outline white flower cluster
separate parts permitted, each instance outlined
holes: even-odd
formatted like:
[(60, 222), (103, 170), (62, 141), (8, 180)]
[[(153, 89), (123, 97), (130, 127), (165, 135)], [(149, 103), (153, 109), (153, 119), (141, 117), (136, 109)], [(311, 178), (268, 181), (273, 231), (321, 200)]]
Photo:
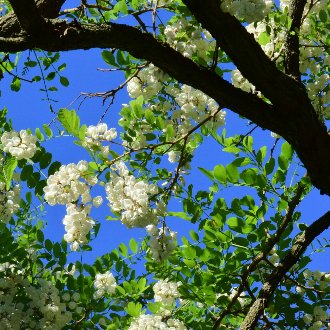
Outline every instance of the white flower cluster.
[(181, 282), (170, 282), (166, 279), (167, 280), (160, 280), (156, 283), (155, 283), (153, 287), (154, 295), (155, 302), (159, 302), (161, 303), (160, 314), (164, 316), (166, 316), (170, 315), (172, 311), (175, 306), (176, 299), (181, 297), (179, 291), (178, 293), (178, 288), (181, 284)]
[(315, 306), (313, 309), (313, 315), (311, 314), (305, 314), (303, 317), (303, 322), (310, 327), (306, 328), (308, 330), (315, 330), (324, 329), (326, 326), (326, 329), (330, 329), (330, 325), (329, 320), (330, 315), (325, 309), (320, 306)]
[(183, 322), (179, 320), (171, 318), (163, 321), (161, 316), (155, 315), (142, 315), (137, 318), (137, 319), (133, 321), (128, 329), (129, 330), (185, 330), (187, 329)]
[(37, 138), (25, 130), (21, 130), (20, 132), (14, 131), (7, 132), (7, 131), (2, 134), (1, 139), (2, 146), (4, 151), (9, 153), (13, 156), (19, 160), (32, 158), (37, 150), (36, 141), (37, 143)]
[(146, 68), (142, 69), (137, 75), (137, 76), (132, 78), (127, 84), (127, 90), (131, 98), (136, 98), (141, 95), (142, 95), (144, 99), (149, 99), (156, 95), (162, 88), (164, 81), (169, 77), (163, 71), (156, 67), (152, 64), (149, 64)]
[(112, 128), (108, 129), (107, 124), (103, 123), (101, 123), (95, 126), (94, 125), (88, 126), (85, 135), (85, 139), (83, 145), (87, 147), (92, 150), (96, 150), (101, 152), (101, 153), (105, 158), (109, 153), (109, 146), (104, 146), (103, 147), (102, 142), (107, 141), (111, 141), (117, 137), (117, 132), (115, 128)]
[(4, 182), (0, 182), (0, 222), (7, 223), (8, 223), (11, 218), (11, 216), (17, 212), (19, 210), (21, 198), (20, 195), (20, 185), (16, 185), (12, 188), (10, 190), (6, 190), (6, 185)]
[(198, 26), (195, 26), (189, 22), (185, 18), (181, 18), (167, 25), (164, 31), (167, 43), (176, 50), (181, 53), (186, 57), (191, 58), (194, 54), (206, 61), (212, 60), (208, 52), (214, 50), (215, 46), (215, 42), (210, 33)]
[(253, 85), (245, 78), (243, 76), (239, 70), (236, 69), (231, 71), (232, 78), (232, 82), (234, 86), (243, 90), (243, 91), (251, 93), (251, 92), (255, 92), (255, 86)]
[[(89, 185), (93, 185), (97, 183), (97, 178), (94, 176), (85, 176), (88, 169), (88, 163), (85, 161), (81, 161), (77, 164), (62, 165), (58, 171), (52, 175), (51, 174), (47, 180), (47, 185), (44, 189), (45, 194), (45, 198), (50, 205), (61, 204), (63, 205), (75, 202), (81, 197), (82, 203), (86, 203), (91, 201)], [(86, 182), (81, 181), (80, 178), (84, 178)]]
[(168, 159), (170, 163), (174, 163), (179, 161), (180, 157), (180, 152), (176, 151), (170, 151), (168, 154)]
[[(263, 21), (257, 23), (249, 24), (246, 28), (249, 33), (253, 34), (255, 39), (257, 40), (265, 33), (270, 31), (269, 40), (268, 42), (263, 42), (261, 47), (267, 56), (271, 58), (278, 58), (282, 49), (282, 45), (285, 39), (286, 35), (286, 30), (282, 27), (275, 23), (274, 18), (270, 17), (267, 23)], [(268, 26), (268, 30), (267, 29)]]
[(94, 294), (94, 298), (97, 299), (104, 297), (104, 295), (110, 295), (114, 293), (115, 293), (115, 289), (117, 285), (116, 281), (112, 273), (109, 270), (109, 272), (102, 274), (97, 274), (94, 281), (94, 286), (96, 290)]
[[(58, 290), (54, 287), (53, 283), (38, 278), (36, 286), (32, 286), (27, 279), (23, 279), (22, 276), (18, 275), (13, 272), (9, 274), (8, 270), (12, 270), (16, 267), (5, 267), (6, 271), (4, 277), (0, 278), (0, 329), (33, 329), (60, 330), (72, 320), (72, 313), (67, 310), (66, 304), (62, 301)], [(0, 271), (5, 271), (1, 266)]]
[(148, 225), (146, 228), (147, 232), (150, 236), (150, 246), (152, 257), (154, 260), (159, 262), (164, 260), (168, 258), (176, 247), (177, 243), (176, 241), (177, 237), (177, 233), (169, 230), (168, 228), (158, 228), (154, 225)]
[(249, 23), (261, 21), (271, 10), (273, 5), (273, 0), (225, 0), (221, 2), (221, 9), (225, 12), (227, 12), (236, 17), (244, 19), (245, 21)]
[(116, 171), (111, 172), (110, 181), (106, 184), (105, 188), (111, 209), (115, 212), (121, 212), (121, 220), (128, 228), (139, 227), (144, 227), (151, 224), (155, 224), (159, 221), (157, 216), (158, 212), (156, 208), (154, 209), (150, 207), (149, 196), (156, 194), (158, 190), (157, 186), (150, 184), (143, 180), (137, 181), (135, 177), (129, 173), (129, 171), (124, 162), (118, 162), (115, 166)]
[(90, 231), (93, 227), (95, 223), (89, 216), (91, 206), (82, 206), (84, 205), (79, 206), (75, 204), (70, 203), (66, 205), (66, 211), (67, 213), (63, 220), (63, 223), (65, 227), (66, 233), (64, 236), (64, 240), (69, 243), (70, 243), (70, 247), (72, 251), (78, 251), (80, 244), (87, 244), (88, 242), (87, 236)]
[[(179, 109), (174, 111), (171, 117), (173, 120), (178, 122), (177, 126), (178, 136), (181, 136), (187, 133), (194, 127), (194, 123), (199, 123), (211, 115), (216, 113), (219, 108), (215, 100), (209, 97), (202, 92), (187, 85), (183, 85), (179, 87), (167, 86), (166, 91), (168, 94), (174, 97)], [(212, 121), (210, 121), (205, 125), (212, 125), (215, 129), (220, 126), (224, 125), (226, 112), (221, 110), (220, 110)]]

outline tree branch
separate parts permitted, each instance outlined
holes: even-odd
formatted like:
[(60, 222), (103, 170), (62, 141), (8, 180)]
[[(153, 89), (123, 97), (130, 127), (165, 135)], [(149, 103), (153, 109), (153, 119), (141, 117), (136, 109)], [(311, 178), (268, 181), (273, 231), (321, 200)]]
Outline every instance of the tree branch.
[[(195, 17), (202, 25), (205, 29), (209, 31), (218, 42), (222, 50), (226, 52), (245, 78), (256, 87), (256, 89), (272, 101), (274, 105), (283, 103), (284, 99), (291, 98), (301, 86), (294, 82), (287, 76), (276, 68), (276, 65), (267, 56), (254, 38), (236, 18), (229, 14), (221, 11), (219, 0), (207, 0), (203, 1), (197, 0), (183, 0), (183, 1)], [(298, 100), (292, 100), (294, 105)], [(290, 83), (290, 90), (286, 89)], [(278, 97), (280, 93), (283, 97)]]
[(300, 53), (299, 50), (299, 32), (302, 21), (302, 17), (303, 13), (307, 0), (292, 0), (290, 4), (289, 11), (289, 15), (292, 21), (291, 26), (288, 32), (286, 37), (284, 49), (285, 59), (284, 63), (285, 71), (288, 74), (298, 81), (300, 81), (299, 58)]
[[(309, 99), (304, 86), (298, 81), (278, 70), (275, 65), (265, 54), (254, 38), (236, 18), (227, 13), (221, 12), (219, 0), (182, 0), (194, 16), (212, 35), (218, 42), (223, 50), (228, 54), (241, 73), (264, 95), (269, 99), (273, 106), (274, 113), (273, 120), (280, 116), (280, 121), (285, 117), (278, 129), (273, 131), (285, 138), (293, 147), (306, 168), (314, 186), (320, 189), (321, 193), (330, 195), (330, 178), (328, 174), (330, 163), (330, 139), (326, 127), (320, 120)], [(294, 26), (298, 26), (301, 8), (304, 0), (295, 0), (299, 5), (299, 9), (293, 10), (292, 14), (295, 18)], [(297, 58), (293, 57), (292, 63), (297, 63)], [(270, 127), (261, 126), (265, 129)]]
[(199, 66), (191, 60), (185, 57), (165, 43), (159, 41), (149, 34), (127, 25), (111, 23), (105, 24), (77, 24), (73, 22), (69, 23), (61, 20), (47, 20), (51, 31), (47, 36), (41, 35), (27, 36), (23, 34), (11, 34), (9, 38), (0, 31), (0, 51), (7, 52), (23, 51), (29, 49), (38, 48), (49, 51), (63, 51), (96, 48), (114, 48), (127, 51), (137, 58), (144, 59), (151, 62), (177, 80), (202, 91), (217, 101), (221, 107), (230, 109), (240, 115), (252, 121), (259, 126), (273, 131), (285, 138), (293, 147), (308, 171), (313, 184), (324, 193), (330, 195), (330, 176), (328, 175), (330, 166), (330, 139), (325, 126), (319, 119), (309, 100), (303, 85), (276, 69), (275, 65), (269, 60), (255, 40), (235, 18), (220, 11), (217, 0), (206, 0), (202, 2), (198, 0), (184, 0), (204, 26), (218, 39), (219, 43), (229, 54), (243, 74), (261, 91), (268, 97), (272, 104), (268, 104), (256, 96), (234, 87), (214, 72)]
[[(1, 37), (9, 38), (13, 37), (21, 32), (21, 27), (14, 12), (12, 12), (0, 18), (0, 23), (1, 31), (0, 33)], [(40, 14), (45, 18), (54, 18), (58, 17), (60, 10), (62, 6), (66, 0), (54, 0), (50, 1), (44, 0), (37, 0), (36, 5)], [(24, 14), (27, 16), (27, 13)]]
[(254, 330), (264, 310), (267, 306), (272, 296), (279, 284), (283, 279), (285, 275), (290, 269), (294, 265), (297, 263), (304, 252), (314, 239), (324, 231), (330, 227), (330, 211), (328, 211), (320, 218), (312, 223), (303, 233), (296, 236), (294, 243), (289, 253), (284, 258), (279, 265), (268, 277), (259, 293), (258, 297), (251, 307), (240, 328), (242, 330)]
[(34, 35), (44, 33), (43, 29), (47, 26), (45, 19), (41, 15), (34, 0), (9, 0), (12, 7), (20, 25), (23, 31), (24, 31), (30, 35)]
[(297, 189), (291, 200), (289, 201), (286, 214), (283, 218), (282, 222), (275, 234), (268, 240), (266, 249), (254, 257), (241, 276), (242, 281), (234, 296), (226, 307), (215, 321), (212, 329), (214, 330), (218, 329), (220, 325), (223, 318), (230, 313), (231, 309), (241, 295), (244, 289), (245, 283), (247, 283), (248, 278), (251, 274), (257, 267), (261, 261), (265, 260), (270, 252), (279, 241), (284, 231), (292, 220), (292, 217), (295, 209), (298, 205), (304, 191), (305, 186), (301, 182), (297, 184)]

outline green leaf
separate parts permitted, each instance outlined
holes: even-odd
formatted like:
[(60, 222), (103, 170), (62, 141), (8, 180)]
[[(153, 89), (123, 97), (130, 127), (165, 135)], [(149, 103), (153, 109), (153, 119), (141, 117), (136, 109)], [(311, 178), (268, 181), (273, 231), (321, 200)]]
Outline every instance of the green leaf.
[(214, 180), (214, 176), (213, 171), (207, 170), (203, 168), (199, 167), (197, 168), (211, 180), (213, 181)]
[(199, 240), (199, 236), (195, 231), (191, 230), (190, 231), (189, 233), (190, 235), (193, 240), (198, 242)]
[(261, 33), (258, 38), (258, 43), (261, 45), (265, 45), (269, 43), (270, 41), (270, 35), (265, 31)]
[(111, 52), (107, 50), (103, 50), (101, 54), (102, 55), (102, 59), (109, 65), (112, 66), (116, 66), (116, 63), (115, 58), (112, 52)]
[(51, 154), (47, 152), (45, 153), (41, 156), (39, 163), (40, 165), (41, 170), (42, 169), (47, 168), (51, 162), (52, 158), (52, 154)]
[(58, 114), (58, 118), (61, 123), (68, 133), (73, 135), (79, 138), (80, 119), (79, 118), (74, 110), (70, 110), (63, 108), (61, 108)]
[(129, 242), (129, 246), (133, 253), (137, 253), (138, 249), (138, 245), (136, 241), (132, 238), (131, 238)]
[(44, 235), (42, 231), (41, 230), (37, 230), (37, 239), (41, 244), (44, 240)]
[(53, 162), (50, 166), (48, 170), (48, 176), (52, 175), (53, 174), (57, 171), (58, 171), (61, 166), (61, 163), (57, 161)]
[(44, 141), (44, 137), (39, 128), (36, 128), (35, 130), (35, 134), (39, 141)]
[(17, 159), (13, 157), (6, 159), (4, 167), (4, 173), (6, 184), (6, 188), (8, 191), (11, 185), (11, 181), (13, 176), (13, 174), (17, 166)]
[(259, 164), (261, 165), (263, 162), (267, 152), (267, 147), (265, 146), (263, 146), (258, 152), (256, 157)]
[(128, 314), (134, 317), (138, 317), (141, 314), (142, 304), (138, 302), (139, 303), (129, 302), (125, 310)]
[(51, 129), (47, 124), (43, 124), (42, 127), (43, 125), (43, 129), (44, 131), (47, 136), (47, 137), (51, 138), (53, 135), (53, 133)]
[(62, 76), (60, 76), (60, 82), (64, 87), (68, 87), (69, 85), (69, 81), (66, 77)]
[(25, 181), (32, 175), (33, 171), (33, 166), (29, 164), (24, 166), (21, 172), (20, 177), (22, 181)]
[(290, 144), (288, 142), (284, 142), (282, 145), (281, 150), (281, 156), (285, 157), (288, 161), (291, 161), (293, 154), (294, 151)]
[(216, 165), (213, 170), (213, 172), (215, 179), (219, 181), (221, 183), (225, 184), (227, 180), (227, 176), (225, 167), (224, 166), (220, 164), (221, 165)]
[(168, 216), (171, 216), (178, 217), (185, 220), (190, 221), (191, 219), (191, 218), (187, 213), (183, 212), (168, 212)]
[(174, 125), (167, 125), (166, 130), (166, 140), (170, 140), (175, 136), (175, 132), (173, 126)]
[(236, 166), (232, 164), (228, 164), (226, 167), (226, 172), (228, 181), (230, 181), (232, 183), (237, 183), (239, 179), (239, 172)]
[(270, 158), (268, 162), (266, 163), (264, 167), (265, 169), (266, 175), (268, 175), (272, 173), (274, 169), (275, 165), (275, 160), (274, 158)]
[(14, 77), (11, 83), (10, 87), (12, 91), (18, 92), (20, 90), (21, 86), (21, 81), (18, 77)]
[(189, 246), (184, 248), (183, 247), (182, 254), (183, 256), (188, 259), (194, 259), (196, 256), (196, 250), (193, 246)]
[(254, 229), (254, 226), (245, 224), (245, 221), (240, 218), (234, 217), (232, 217), (227, 220), (227, 224), (232, 230), (237, 232), (240, 233), (248, 234), (249, 233)]
[(56, 75), (56, 73), (55, 72), (51, 72), (46, 76), (46, 80), (50, 81), (54, 79)]
[(254, 184), (256, 180), (257, 173), (257, 169), (253, 168), (248, 168), (241, 173), (241, 177), (244, 182), (249, 185), (254, 185)]
[(327, 14), (327, 12), (321, 9), (319, 13), (319, 17), (320, 19), (323, 23), (327, 23), (328, 19)]

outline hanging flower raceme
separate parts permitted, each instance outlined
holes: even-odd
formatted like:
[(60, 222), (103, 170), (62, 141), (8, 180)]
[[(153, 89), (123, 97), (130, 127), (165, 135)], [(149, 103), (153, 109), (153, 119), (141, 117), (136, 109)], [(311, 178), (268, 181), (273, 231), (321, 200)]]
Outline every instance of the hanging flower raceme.
[(37, 138), (25, 130), (21, 130), (20, 132), (14, 131), (7, 132), (7, 131), (2, 134), (1, 139), (2, 146), (4, 151), (9, 153), (13, 156), (19, 160), (32, 158), (37, 150), (36, 141), (37, 143)]
[[(90, 190), (89, 185), (93, 185), (97, 183), (97, 179), (94, 175), (89, 177), (84, 175), (88, 169), (88, 163), (85, 161), (81, 161), (77, 164), (62, 165), (59, 170), (52, 175), (51, 174), (47, 180), (47, 185), (44, 189), (46, 202), (51, 205), (61, 204), (64, 205), (77, 201), (81, 196), (82, 203), (86, 203), (91, 201)], [(85, 181), (81, 181), (83, 177)]]
[(157, 186), (150, 184), (143, 180), (138, 181), (134, 176), (130, 174), (126, 166), (123, 162), (118, 162), (115, 166), (115, 171), (111, 172), (110, 179), (105, 188), (110, 207), (115, 212), (121, 212), (121, 220), (128, 228), (139, 227), (144, 227), (150, 224), (154, 224), (158, 223), (157, 208), (151, 208), (149, 197), (159, 192)]
[(147, 232), (150, 236), (150, 244), (149, 242), (152, 258), (156, 261), (162, 261), (168, 258), (171, 254), (175, 248), (177, 244), (176, 240), (177, 236), (177, 232), (171, 231), (166, 227), (158, 228), (154, 225), (148, 225), (146, 228)]
[(101, 298), (106, 294), (110, 295), (115, 293), (115, 289), (117, 285), (116, 281), (112, 273), (108, 272), (104, 274), (97, 274), (94, 281), (94, 286), (96, 290), (94, 294), (94, 298), (99, 299), (97, 298)]
[(89, 216), (89, 212), (92, 205), (84, 206), (79, 206), (75, 204), (67, 204), (66, 209), (67, 213), (63, 220), (63, 223), (65, 227), (66, 233), (64, 236), (64, 240), (69, 243), (72, 251), (77, 251), (80, 245), (87, 244), (88, 240), (87, 236), (90, 231), (93, 227), (95, 223)]

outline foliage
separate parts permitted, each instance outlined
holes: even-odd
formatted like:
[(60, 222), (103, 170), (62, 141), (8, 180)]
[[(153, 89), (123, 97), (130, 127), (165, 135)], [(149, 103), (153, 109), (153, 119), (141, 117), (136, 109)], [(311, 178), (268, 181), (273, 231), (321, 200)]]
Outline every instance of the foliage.
[[(291, 131), (287, 133), (277, 121), (272, 92), (264, 76), (261, 84), (244, 66), (206, 26), (198, 14), (192, 15), (195, 1), (189, 6), (186, 1), (140, 1), (132, 0), (83, 2), (76, 8), (65, 7), (49, 18), (41, 5), (29, 0), (27, 6), (48, 26), (55, 25), (48, 38), (60, 35), (63, 42), (75, 32), (77, 41), (87, 31), (119, 27), (122, 21), (146, 35), (183, 63), (193, 64), (200, 74), (209, 74), (237, 96), (256, 102), (250, 118), (229, 98), (222, 103), (214, 96), (218, 92), (191, 77), (176, 78), (180, 71), (164, 64), (145, 49), (145, 57), (118, 42), (116, 47), (100, 50), (100, 56), (110, 71), (124, 72), (124, 82), (106, 93), (85, 94), (85, 98), (102, 97), (107, 108), (97, 124), (88, 126), (82, 122), (78, 109), (58, 108), (55, 101), (71, 83), (65, 75), (66, 63), (61, 63), (60, 51), (44, 42), (36, 35), (33, 20), (25, 21), (19, 4), (12, 0), (2, 2), (0, 24), (6, 24), (6, 17), (16, 17), (9, 24), (20, 24), (19, 32), (36, 40), (32, 50), (23, 53), (13, 52), (1, 44), (0, 70), (10, 81), (11, 92), (21, 92), (22, 84), (29, 83), (37, 85), (56, 120), (33, 130), (15, 130), (5, 108), (0, 113), (1, 154), (0, 159), (0, 239), (0, 329), (152, 329), (275, 329), (329, 329), (330, 272), (312, 271), (313, 252), (324, 252), (329, 245), (326, 239), (311, 247), (312, 241), (330, 226), (328, 213), (308, 226), (299, 206), (313, 188), (322, 186), (314, 167)], [(276, 71), (298, 84), (313, 111), (311, 118), (324, 128), (330, 116), (329, 57), (329, 6), (325, 1), (313, 2), (296, 1), (297, 8), (288, 2), (224, 0), (220, 2), (208, 1), (229, 21), (249, 31), (248, 35)], [(146, 236), (139, 241), (134, 238), (88, 263), (80, 257), (91, 251), (106, 220), (120, 221), (128, 228), (146, 228)], [(68, 137), (86, 154), (86, 158), (76, 163), (61, 164), (47, 148), (47, 142)], [(47, 217), (54, 205), (65, 205), (67, 213), (62, 215), (65, 234), (61, 241), (52, 241), (46, 236)], [(190, 177), (197, 172), (192, 166), (200, 147), (209, 144), (208, 157), (212, 158), (217, 152), (224, 160), (213, 166), (201, 165), (198, 169), (206, 184), (203, 188)], [(108, 108), (116, 106), (117, 93), (126, 88), (131, 100), (120, 108), (118, 125), (110, 129), (103, 121)], [(224, 128), (227, 108), (240, 114), (245, 127), (230, 135)], [(170, 216), (190, 228), (188, 238), (168, 226)], [(274, 127), (273, 139), (264, 146), (265, 132), (257, 133), (259, 126), (263, 129)], [(109, 202), (101, 218), (95, 219), (92, 211), (101, 205), (105, 198)], [(274, 124), (259, 119), (263, 110), (273, 111)], [(250, 129), (251, 123), (245, 118), (254, 119), (257, 125)], [(267, 107), (254, 114), (258, 104)], [(63, 17), (66, 21), (54, 20), (53, 17)], [(315, 153), (320, 148), (315, 142)]]

